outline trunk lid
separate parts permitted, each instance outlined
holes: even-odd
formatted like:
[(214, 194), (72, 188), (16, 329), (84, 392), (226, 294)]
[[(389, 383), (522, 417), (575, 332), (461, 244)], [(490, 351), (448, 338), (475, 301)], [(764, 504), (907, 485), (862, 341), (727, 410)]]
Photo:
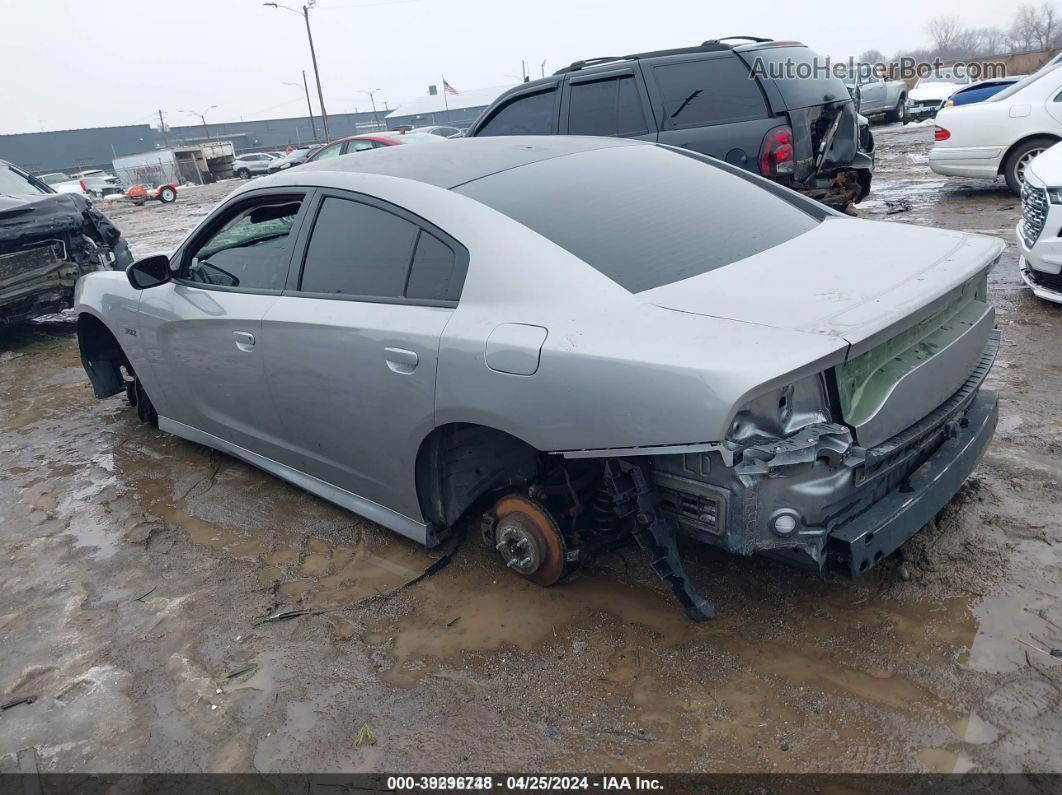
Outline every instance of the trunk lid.
[(809, 232), (747, 258), (685, 280), (639, 293), (639, 298), (663, 308), (842, 338), (850, 344), (848, 359), (858, 355), (908, 327), (913, 326), (955, 297), (974, 288), (1001, 253), (1004, 242), (990, 237), (904, 225), (830, 217)]
[(658, 306), (841, 339), (849, 343), (844, 362), (832, 368), (840, 418), (853, 428), (858, 443), (869, 448), (880, 445), (921, 420), (961, 389), (979, 369), (987, 372), (986, 353), (994, 329), (994, 311), (987, 301), (985, 275), (1003, 250), (1003, 242), (993, 238), (900, 225), (832, 218), (786, 243), (706, 274), (645, 292), (641, 295)]

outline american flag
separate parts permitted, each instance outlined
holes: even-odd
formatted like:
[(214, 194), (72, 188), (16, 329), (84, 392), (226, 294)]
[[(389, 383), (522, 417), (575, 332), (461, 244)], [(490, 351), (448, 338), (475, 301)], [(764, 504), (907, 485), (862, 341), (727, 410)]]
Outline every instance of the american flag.
[(444, 91), (447, 93), (455, 96), (459, 94), (458, 90), (452, 86), (443, 78), (443, 83)]

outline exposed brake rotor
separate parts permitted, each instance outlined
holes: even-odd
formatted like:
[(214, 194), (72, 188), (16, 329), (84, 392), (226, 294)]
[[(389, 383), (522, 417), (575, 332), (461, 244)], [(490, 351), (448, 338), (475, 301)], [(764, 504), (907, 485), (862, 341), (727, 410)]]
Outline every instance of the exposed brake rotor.
[(528, 498), (518, 495), (510, 495), (500, 499), (491, 511), (495, 518), (494, 533), (494, 544), (509, 568), (530, 581), (543, 586), (549, 586), (557, 582), (564, 573), (567, 551), (563, 537), (552, 518), (544, 507)]

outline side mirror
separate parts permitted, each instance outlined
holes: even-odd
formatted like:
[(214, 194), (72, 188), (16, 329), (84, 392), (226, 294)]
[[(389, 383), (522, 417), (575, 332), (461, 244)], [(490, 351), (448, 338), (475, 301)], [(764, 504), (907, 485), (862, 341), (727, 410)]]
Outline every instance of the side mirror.
[(126, 273), (130, 283), (134, 289), (141, 290), (155, 287), (170, 281), (171, 277), (169, 257), (161, 254), (147, 257), (136, 261), (127, 268)]

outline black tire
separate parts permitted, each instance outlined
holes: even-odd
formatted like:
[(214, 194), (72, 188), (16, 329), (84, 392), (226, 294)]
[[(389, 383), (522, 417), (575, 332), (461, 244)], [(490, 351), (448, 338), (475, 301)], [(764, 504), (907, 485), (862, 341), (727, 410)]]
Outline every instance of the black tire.
[(241, 168), (236, 171), (236, 177), (243, 179), (249, 179), (251, 175), (248, 169), (244, 168)]
[(158, 190), (158, 198), (161, 203), (171, 203), (176, 200), (177, 196), (176, 190), (170, 186), (164, 186)]
[(1023, 182), (1024, 171), (1030, 161), (1041, 152), (1057, 143), (1058, 139), (1042, 136), (1027, 140), (1016, 147), (1009, 153), (1004, 162), (1002, 172), (1008, 186), (1013, 193), (1020, 195)]
[(133, 375), (133, 381), (126, 381), (126, 393), (128, 401), (136, 410), (140, 421), (154, 426), (158, 426), (158, 415), (138, 376)]
[(886, 121), (893, 122), (906, 123), (907, 118), (906, 105), (906, 96), (901, 96), (898, 100), (896, 107), (892, 110), (886, 113)]

